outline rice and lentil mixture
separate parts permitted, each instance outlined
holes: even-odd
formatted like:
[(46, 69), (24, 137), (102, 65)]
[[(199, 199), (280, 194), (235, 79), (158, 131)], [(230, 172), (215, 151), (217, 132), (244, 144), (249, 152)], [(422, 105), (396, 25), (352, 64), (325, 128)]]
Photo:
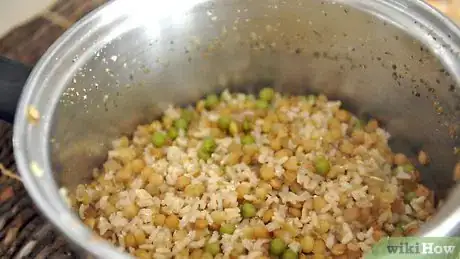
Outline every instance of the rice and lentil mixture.
[(285, 259), (308, 258), (360, 258), (377, 241), (385, 236), (404, 236), (414, 234), (422, 223), (430, 218), (434, 211), (433, 193), (419, 182), (419, 173), (404, 154), (393, 154), (388, 145), (389, 134), (374, 120), (363, 122), (341, 107), (341, 102), (328, 100), (325, 95), (293, 96), (282, 95), (269, 88), (263, 88), (257, 96), (225, 91), (219, 96), (210, 95), (196, 103), (195, 107), (184, 108), (169, 106), (161, 118), (147, 125), (140, 125), (131, 138), (124, 136), (115, 141), (103, 166), (94, 170), (94, 182), (79, 185), (71, 199), (81, 219), (100, 236), (139, 258), (264, 258), (277, 257)]

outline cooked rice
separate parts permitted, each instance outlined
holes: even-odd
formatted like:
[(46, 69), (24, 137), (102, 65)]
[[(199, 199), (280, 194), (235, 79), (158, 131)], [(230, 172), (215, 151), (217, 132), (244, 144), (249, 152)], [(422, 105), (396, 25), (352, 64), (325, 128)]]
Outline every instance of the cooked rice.
[[(270, 258), (270, 241), (280, 237), (286, 244), (285, 249), (293, 251), (301, 259), (314, 254), (342, 258), (359, 258), (377, 241), (384, 236), (412, 235), (424, 221), (428, 220), (434, 211), (433, 193), (418, 182), (418, 173), (401, 153), (396, 160), (388, 144), (389, 135), (374, 119), (365, 124), (340, 107), (341, 101), (329, 101), (324, 95), (304, 97), (275, 95), (268, 102), (268, 107), (257, 107), (255, 96), (224, 92), (221, 99), (210, 108), (204, 100), (198, 102), (196, 107), (183, 108), (168, 106), (162, 119), (138, 127), (131, 140), (126, 137), (113, 141), (113, 149), (109, 151), (107, 163), (96, 171), (94, 182), (78, 186), (71, 200), (81, 219), (99, 235), (139, 258)], [(156, 132), (168, 132), (183, 115), (185, 110), (193, 113), (186, 129), (178, 127), (178, 137), (168, 137), (165, 144), (159, 145), (151, 137)], [(199, 157), (207, 137), (213, 137), (216, 146), (205, 160)], [(238, 126), (238, 133), (219, 124), (219, 118), (226, 115)], [(243, 203), (249, 203), (256, 207), (256, 214), (248, 218), (241, 212)], [(322, 174), (315, 164), (323, 156), (331, 166)], [(263, 164), (274, 175), (261, 177)], [(233, 233), (220, 233), (226, 225), (234, 226)], [(312, 237), (315, 243), (312, 250), (305, 238)], [(252, 136), (253, 142), (242, 144), (246, 135)], [(218, 249), (211, 250), (207, 245), (215, 243)], [(245, 122), (251, 128), (243, 130)]]

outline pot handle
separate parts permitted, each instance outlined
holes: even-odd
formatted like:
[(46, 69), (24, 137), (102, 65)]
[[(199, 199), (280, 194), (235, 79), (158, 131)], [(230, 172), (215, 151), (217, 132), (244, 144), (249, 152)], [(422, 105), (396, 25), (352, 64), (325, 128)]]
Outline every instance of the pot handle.
[(8, 122), (13, 123), (16, 109), (23, 87), (31, 71), (31, 68), (26, 66), (21, 63), (14, 61), (4, 57), (0, 56), (0, 119)]

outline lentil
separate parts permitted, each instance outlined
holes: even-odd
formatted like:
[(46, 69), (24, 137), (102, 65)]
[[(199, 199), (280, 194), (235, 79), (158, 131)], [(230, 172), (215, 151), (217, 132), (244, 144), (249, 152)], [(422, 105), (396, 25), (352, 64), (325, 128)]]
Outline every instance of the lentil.
[(137, 214), (139, 210), (139, 208), (136, 204), (132, 203), (125, 207), (124, 206), (123, 213), (124, 217), (130, 219), (134, 218)]
[(301, 241), (301, 247), (303, 252), (306, 253), (311, 253), (313, 251), (314, 245), (314, 241), (313, 237), (309, 236), (304, 236)]
[(185, 176), (181, 176), (179, 177), (178, 178), (176, 184), (176, 189), (180, 190), (184, 190), (189, 184), (190, 186), (191, 181), (189, 177)]
[(349, 222), (350, 222), (354, 221), (358, 219), (360, 215), (360, 211), (359, 208), (355, 207), (351, 207), (353, 208), (348, 208), (344, 210), (344, 219)]
[(407, 163), (407, 158), (404, 154), (400, 153), (399, 153), (394, 156), (394, 163), (397, 165), (402, 165), (406, 163)]
[(319, 239), (315, 239), (313, 247), (313, 251), (311, 251), (315, 254), (324, 254), (326, 251), (326, 246), (323, 240)]
[(270, 209), (266, 211), (263, 216), (263, 222), (265, 223), (269, 223), (267, 222), (271, 221), (272, 218), (274, 214), (273, 210)]
[(331, 250), (331, 252), (332, 254), (337, 256), (339, 255), (343, 255), (346, 251), (347, 248), (345, 244), (340, 244), (341, 243), (337, 244), (334, 244)]
[(163, 226), (165, 224), (166, 216), (162, 214), (158, 214), (154, 216), (154, 224), (158, 226)]
[(424, 165), (428, 165), (429, 163), (429, 157), (427, 153), (422, 150), (421, 150), (418, 155), (418, 160), (420, 164)]
[(253, 228), (253, 237), (257, 239), (257, 238), (262, 239), (266, 239), (270, 237), (270, 233), (269, 232), (266, 228), (265, 226), (257, 226)]
[(266, 165), (264, 164), (260, 169), (260, 177), (264, 180), (270, 180), (275, 177), (275, 171), (273, 167), (268, 165)]
[(195, 228), (198, 229), (203, 229), (207, 228), (208, 224), (208, 221), (205, 219), (197, 219), (195, 222)]
[(166, 226), (167, 227), (171, 229), (177, 229), (179, 225), (179, 218), (175, 215), (173, 214), (166, 217), (164, 223)]
[(317, 213), (321, 212), (321, 211), (326, 205), (326, 201), (324, 200), (325, 199), (319, 196), (315, 196), (317, 197), (314, 197), (313, 202), (313, 207)]

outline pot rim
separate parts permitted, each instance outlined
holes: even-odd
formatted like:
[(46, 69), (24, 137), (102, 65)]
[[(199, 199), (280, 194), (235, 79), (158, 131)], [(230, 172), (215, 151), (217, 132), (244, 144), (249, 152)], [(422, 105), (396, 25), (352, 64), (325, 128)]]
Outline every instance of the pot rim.
[[(18, 106), (14, 128), (13, 146), (17, 165), (26, 189), (39, 209), (54, 226), (74, 244), (84, 251), (94, 256), (104, 258), (129, 258), (129, 255), (120, 252), (107, 242), (95, 237), (75, 215), (69, 209), (62, 198), (56, 197), (56, 193), (62, 192), (53, 177), (50, 155), (51, 118), (65, 85), (65, 80), (73, 76), (70, 68), (75, 68), (81, 66), (83, 61), (71, 64), (63, 62), (64, 57), (80, 52), (78, 40), (96, 32), (102, 31), (104, 35), (91, 49), (86, 49), (82, 54), (91, 55), (97, 50), (121, 34), (122, 30), (113, 33), (110, 28), (121, 26), (125, 31), (130, 28), (127, 22), (130, 12), (147, 4), (148, 0), (117, 0), (106, 4), (91, 13), (79, 21), (67, 31), (50, 47), (37, 64), (28, 79)], [(420, 0), (340, 0), (334, 2), (343, 3), (395, 22), (397, 26), (410, 33), (415, 33), (419, 40), (430, 46), (434, 44), (432, 37), (426, 33), (428, 27), (448, 44), (454, 51), (450, 52), (436, 53), (445, 66), (451, 69), (453, 78), (458, 82), (460, 78), (460, 58), (452, 53), (460, 52), (460, 46), (454, 42), (460, 42), (460, 30), (453, 22), (428, 4)], [(453, 233), (455, 225), (460, 225), (460, 206), (451, 197), (434, 220), (435, 224), (428, 227), (422, 231), (421, 236), (445, 236)], [(66, 67), (61, 84), (53, 85), (53, 91), (49, 91), (48, 80), (51, 74), (57, 73), (61, 67)], [(40, 121), (34, 125), (29, 122), (26, 115), (29, 107), (35, 107), (41, 114)], [(190, 7), (210, 0), (181, 0), (181, 4), (174, 1), (175, 6), (185, 4)], [(167, 16), (170, 10), (159, 4), (157, 12)], [(460, 194), (459, 188), (455, 193)], [(412, 22), (417, 20), (418, 24)]]

